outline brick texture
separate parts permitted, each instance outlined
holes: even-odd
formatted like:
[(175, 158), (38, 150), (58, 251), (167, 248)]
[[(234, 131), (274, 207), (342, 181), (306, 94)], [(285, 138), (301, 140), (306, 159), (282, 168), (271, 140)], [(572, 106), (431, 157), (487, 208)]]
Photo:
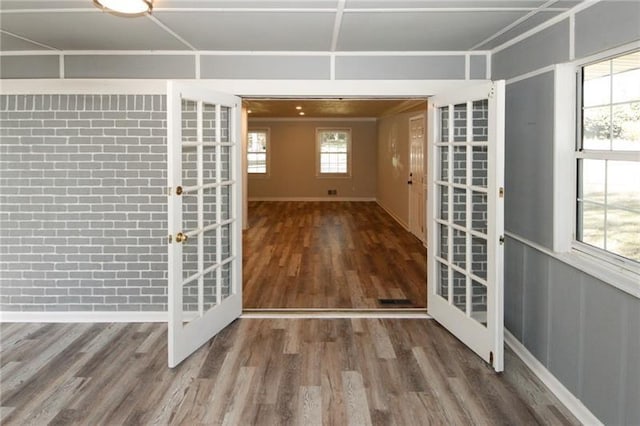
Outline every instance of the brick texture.
[(166, 195), (166, 98), (159, 95), (4, 95), (0, 99), (0, 309), (8, 311), (166, 311), (167, 296)]

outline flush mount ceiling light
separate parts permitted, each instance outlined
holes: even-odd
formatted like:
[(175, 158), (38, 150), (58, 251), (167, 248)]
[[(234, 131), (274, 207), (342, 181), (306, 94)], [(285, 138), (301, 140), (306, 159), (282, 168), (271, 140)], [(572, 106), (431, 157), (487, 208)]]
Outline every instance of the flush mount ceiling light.
[(110, 13), (122, 16), (138, 16), (152, 12), (153, 0), (93, 0), (94, 4), (101, 9)]

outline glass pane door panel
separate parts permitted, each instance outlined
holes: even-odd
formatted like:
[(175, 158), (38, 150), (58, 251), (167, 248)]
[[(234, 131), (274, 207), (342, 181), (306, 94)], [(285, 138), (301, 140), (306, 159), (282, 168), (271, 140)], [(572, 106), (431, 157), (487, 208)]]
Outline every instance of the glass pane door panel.
[(488, 183), (488, 159), (487, 155), (488, 151), (488, 146), (472, 146), (472, 180), (471, 185), (486, 188)]
[(461, 311), (466, 312), (467, 297), (466, 296), (466, 285), (467, 279), (464, 274), (454, 270), (453, 273), (453, 305)]
[(467, 175), (466, 152), (466, 146), (454, 146), (453, 151), (453, 183), (465, 185), (466, 183)]
[(443, 146), (438, 148), (440, 160), (439, 167), (440, 168), (439, 179), (443, 181), (448, 181), (448, 175), (450, 166), (449, 163), (449, 146)]
[(488, 100), (482, 100), (474, 101), (472, 105), (473, 115), (472, 123), (473, 127), (473, 141), (488, 141)]
[(466, 269), (466, 233), (453, 228), (453, 263), (457, 266), (462, 269)]
[(449, 229), (446, 225), (438, 224), (438, 242), (439, 242), (437, 250), (437, 256), (443, 259), (448, 260), (448, 230)]
[(439, 107), (439, 119), (440, 123), (439, 130), (440, 130), (439, 135), (439, 142), (449, 142), (449, 107)]
[(487, 321), (487, 289), (484, 285), (479, 282), (472, 280), (471, 297), (471, 317), (477, 320), (478, 322), (486, 327)]
[(462, 226), (466, 226), (466, 211), (467, 193), (465, 189), (458, 188), (454, 188), (453, 205), (453, 223)]
[(436, 261), (437, 267), (437, 286), (436, 291), (438, 295), (448, 300), (449, 276), (449, 269), (447, 265)]
[(467, 141), (467, 103), (462, 104), (458, 104), (454, 106), (454, 116), (453, 121), (454, 125), (453, 127), (454, 137), (453, 142), (463, 142)]
[(470, 272), (478, 277), (485, 279), (487, 278), (487, 269), (488, 263), (487, 244), (487, 240), (483, 238), (473, 237), (472, 236), (471, 258), (472, 256)]
[(447, 221), (449, 218), (449, 211), (448, 207), (449, 201), (448, 202), (449, 196), (449, 187), (441, 185), (437, 185), (438, 197), (440, 201), (439, 217), (437, 218)]
[(473, 191), (472, 194), (472, 203), (471, 207), (472, 211), (472, 220), (471, 224), (473, 230), (485, 234), (487, 233), (487, 215), (488, 203), (487, 194)]

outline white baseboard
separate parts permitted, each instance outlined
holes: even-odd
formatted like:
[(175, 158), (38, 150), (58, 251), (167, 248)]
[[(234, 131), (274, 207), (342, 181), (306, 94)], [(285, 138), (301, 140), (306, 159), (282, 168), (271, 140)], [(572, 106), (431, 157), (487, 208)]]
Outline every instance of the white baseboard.
[(111, 312), (0, 312), (0, 322), (47, 323), (94, 323), (115, 322), (119, 323), (154, 322), (168, 322), (168, 313), (155, 311), (145, 312), (109, 311)]
[(399, 224), (407, 231), (410, 232), (409, 227), (407, 223), (403, 221), (395, 214), (381, 203), (380, 200), (376, 199), (376, 203), (395, 220)]
[(350, 202), (375, 202), (377, 198), (373, 197), (344, 197), (329, 196), (325, 197), (249, 197), (247, 201), (257, 201), (280, 202), (341, 202), (345, 201)]
[(602, 425), (603, 423), (574, 395), (537, 359), (527, 350), (525, 346), (516, 339), (509, 331), (505, 329), (504, 341), (525, 364), (552, 392), (583, 425)]

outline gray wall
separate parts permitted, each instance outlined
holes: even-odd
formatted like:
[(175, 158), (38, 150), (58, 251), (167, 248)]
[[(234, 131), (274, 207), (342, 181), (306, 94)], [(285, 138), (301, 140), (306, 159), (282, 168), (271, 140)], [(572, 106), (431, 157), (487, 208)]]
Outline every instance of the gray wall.
[(0, 99), (0, 311), (161, 311), (166, 309), (167, 296), (166, 197), (163, 193), (166, 183), (166, 102), (164, 96), (20, 95), (2, 95)]
[[(553, 226), (553, 124), (554, 73), (551, 71), (507, 85), (505, 176), (506, 189), (505, 210), (505, 226), (507, 231), (543, 246), (542, 251), (511, 238), (507, 238), (505, 265), (505, 325), (512, 334), (605, 424), (640, 424), (640, 300), (557, 260), (544, 247), (551, 249)], [(576, 14), (576, 31), (575, 50), (578, 57), (595, 53), (639, 39), (640, 3), (605, 1)], [(569, 59), (569, 38), (564, 21), (493, 55), (493, 79), (513, 77)]]

